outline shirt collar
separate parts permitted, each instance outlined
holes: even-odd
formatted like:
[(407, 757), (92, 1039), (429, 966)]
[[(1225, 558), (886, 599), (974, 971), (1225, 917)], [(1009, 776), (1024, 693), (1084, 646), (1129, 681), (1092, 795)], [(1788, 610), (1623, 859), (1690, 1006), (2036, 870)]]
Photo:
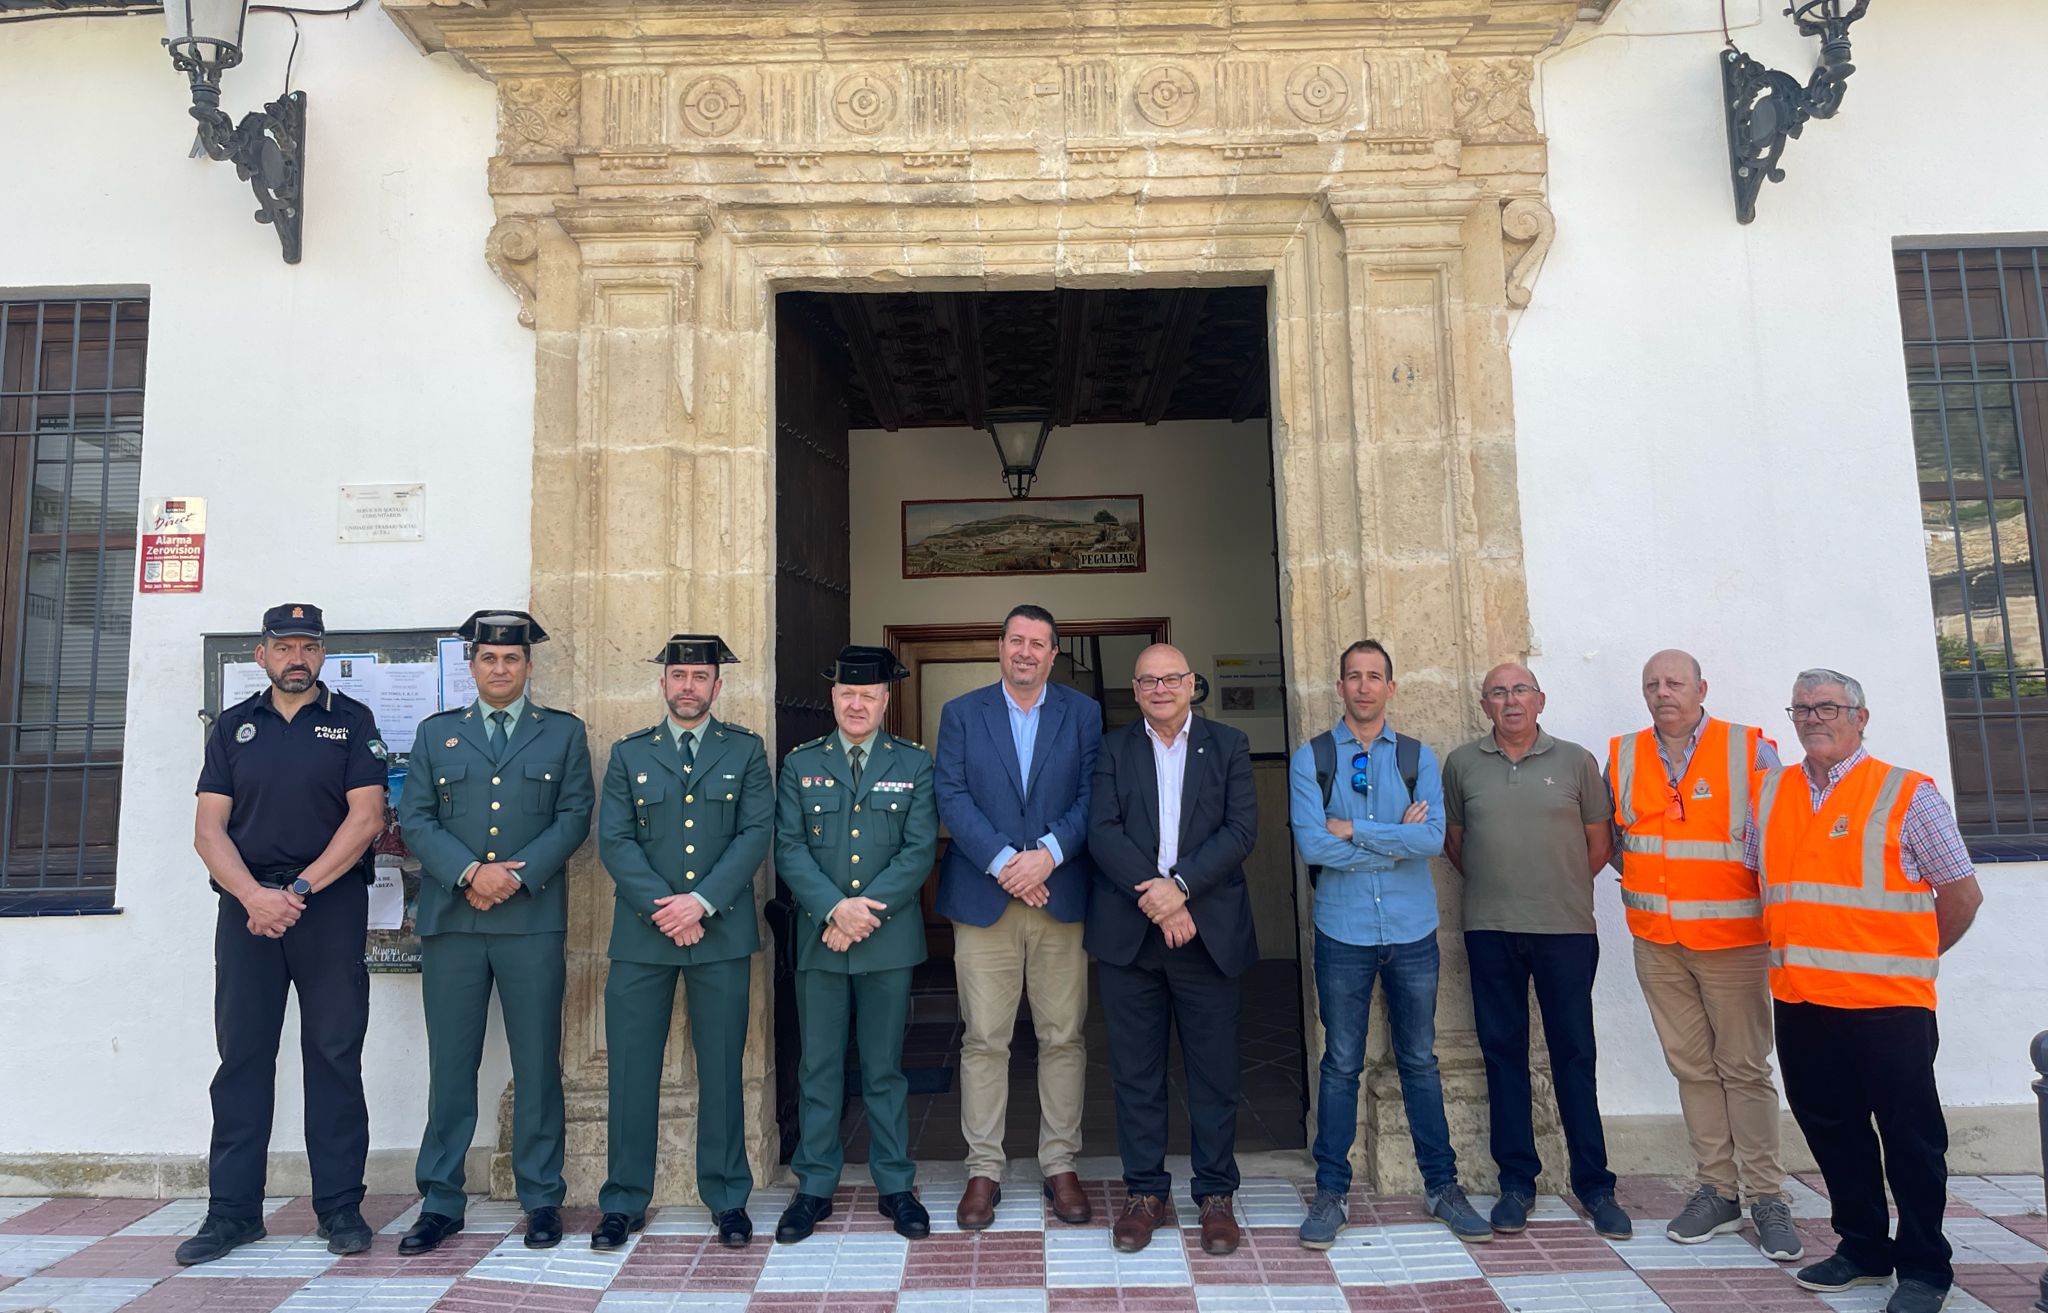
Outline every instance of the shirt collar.
[(479, 697), (474, 706), (475, 713), (489, 726), (489, 716), (495, 711), (502, 710), (510, 714), (510, 724), (515, 725), (519, 723), (524, 715), (527, 703), (527, 697), (524, 693), (502, 708), (493, 708)]
[[(1359, 742), (1348, 722), (1340, 717), (1333, 731), (1333, 740), (1339, 744)], [(1397, 735), (1389, 720), (1383, 718), (1380, 731), (1374, 736), (1374, 743), (1395, 742)]]
[(711, 719), (708, 715), (694, 728), (685, 728), (670, 716), (665, 718), (667, 726), (674, 740), (679, 743), (686, 738), (694, 739), (693, 748), (701, 743), (703, 736), (710, 729)]
[(850, 754), (852, 748), (859, 747), (871, 760), (873, 751), (877, 747), (882, 736), (882, 731), (878, 729), (862, 743), (856, 743), (850, 739), (843, 729), (836, 729), (835, 735), (840, 751)]
[(1194, 718), (1191, 710), (1170, 742), (1155, 731), (1149, 720), (1140, 719), (1147, 735), (1153, 742), (1170, 749), (1185, 743), (1190, 735)]
[[(1867, 757), (1867, 752), (1860, 744), (1858, 749), (1847, 758), (1830, 768), (1827, 773), (1826, 784), (1830, 789), (1838, 783), (1842, 777)], [(1802, 761), (1802, 769), (1811, 784), (1812, 778), (1810, 771), (1804, 771), (1804, 761)]]
[[(317, 705), (324, 711), (332, 711), (334, 691), (322, 682), (316, 681), (316, 686), (320, 695), (307, 705)], [(278, 709), (275, 702), (276, 689), (273, 685), (257, 695), (257, 707), (268, 710), (282, 719), (282, 714)]]
[[(1539, 727), (1538, 735), (1526, 756), (1534, 756), (1549, 750), (1554, 744), (1555, 740)], [(1497, 755), (1506, 756), (1494, 734), (1491, 730), (1479, 740), (1482, 751)]]
[(1049, 684), (1041, 687), (1036, 700), (1031, 707), (1027, 708), (1020, 704), (1011, 694), (1007, 682), (999, 681), (998, 686), (1005, 701), (1013, 713), (1021, 715), (1031, 715), (1042, 709), (1045, 705), (1049, 694)]

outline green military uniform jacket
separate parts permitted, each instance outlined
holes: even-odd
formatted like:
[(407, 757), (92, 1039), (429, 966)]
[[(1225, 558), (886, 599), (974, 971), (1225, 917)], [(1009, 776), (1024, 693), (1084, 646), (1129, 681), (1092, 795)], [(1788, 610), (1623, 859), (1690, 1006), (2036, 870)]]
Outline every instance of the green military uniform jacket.
[[(938, 832), (932, 758), (923, 747), (880, 731), (870, 740), (860, 788), (856, 791), (837, 733), (798, 746), (785, 759), (779, 785), (776, 830), (777, 870), (801, 909), (796, 968), (854, 974), (915, 965), (926, 958), (920, 891), (934, 863)], [(849, 896), (865, 896), (886, 904), (881, 926), (845, 953), (834, 952), (821, 941), (832, 909)]]
[[(529, 701), (501, 759), (491, 748), (485, 723), (475, 704), (429, 716), (419, 726), (399, 807), (402, 836), (424, 871), (416, 913), (417, 931), (423, 936), (454, 932), (514, 934), (566, 931), (567, 920), (565, 865), (589, 833), (595, 799), (585, 725), (577, 716)], [(456, 883), (473, 862), (520, 861), (521, 892), (485, 912), (474, 910)]]
[[(762, 740), (752, 730), (711, 718), (705, 721), (691, 767), (686, 773), (666, 721), (627, 736), (613, 747), (606, 775), (599, 824), (599, 854), (617, 889), (609, 955), (612, 960), (684, 966), (747, 957), (761, 948), (754, 878), (772, 842), (774, 810), (772, 780)], [(652, 925), (657, 897), (694, 892), (710, 904), (701, 941), (682, 948)]]

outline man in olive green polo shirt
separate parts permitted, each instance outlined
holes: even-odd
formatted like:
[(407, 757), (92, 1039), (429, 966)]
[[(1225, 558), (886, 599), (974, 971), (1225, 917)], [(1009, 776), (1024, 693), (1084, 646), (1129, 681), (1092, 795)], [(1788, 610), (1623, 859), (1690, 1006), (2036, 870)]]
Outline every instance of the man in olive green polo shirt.
[(1548, 1043), (1557, 1103), (1569, 1154), (1571, 1187), (1601, 1235), (1625, 1239), (1633, 1232), (1629, 1217), (1616, 1203), (1597, 1100), (1591, 993), (1599, 952), (1593, 909), (1594, 879), (1610, 856), (1612, 803), (1596, 760), (1586, 748), (1545, 734), (1537, 721), (1546, 700), (1532, 671), (1520, 663), (1503, 663), (1482, 682), (1481, 705), (1493, 732), (1452, 752), (1443, 764), (1447, 857), (1464, 875), (1463, 913), (1477, 1034), (1484, 1058), (1490, 1106), (1490, 1148), (1497, 1164), (1500, 1196), (1490, 1218), (1494, 1230), (1508, 1234), (1525, 1229), (1541, 1167), (1532, 1127), (1528, 994), (1533, 979)]

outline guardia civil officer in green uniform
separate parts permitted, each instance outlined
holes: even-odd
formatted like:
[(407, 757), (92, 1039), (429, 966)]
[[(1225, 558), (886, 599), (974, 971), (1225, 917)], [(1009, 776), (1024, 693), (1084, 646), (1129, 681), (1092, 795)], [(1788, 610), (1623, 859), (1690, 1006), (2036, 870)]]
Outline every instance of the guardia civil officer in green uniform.
[(864, 1100), (871, 1129), (870, 1165), (881, 1213), (908, 1239), (929, 1235), (929, 1213), (912, 1192), (915, 1168), (908, 1151), (907, 1081), (900, 1067), (913, 968), (927, 957), (919, 893), (933, 865), (939, 828), (931, 757), (924, 748), (881, 730), (891, 684), (908, 673), (886, 648), (847, 646), (829, 677), (836, 732), (793, 749), (782, 765), (776, 823), (777, 869), (800, 909), (795, 981), (801, 1028), (800, 1141), (792, 1162), (799, 1190), (780, 1219), (775, 1239), (784, 1243), (804, 1240), (833, 1210), (831, 1198), (844, 1166), (840, 1133), (850, 1009), (857, 1034)]
[(746, 1157), (742, 1061), (748, 1024), (750, 957), (761, 948), (755, 878), (772, 841), (774, 808), (771, 775), (763, 743), (755, 732), (710, 715), (722, 685), (719, 668), (738, 659), (716, 635), (674, 635), (656, 657), (666, 717), (614, 745), (605, 779), (599, 827), (599, 855), (617, 887), (605, 1004), (609, 1080), (608, 1177), (598, 1196), (602, 1216), (590, 1239), (594, 1250), (617, 1249), (642, 1225), (655, 1183), (659, 1084), (679, 973), (683, 980), (698, 1078), (697, 1186), (726, 1246), (743, 1247), (753, 1238), (745, 1206), (754, 1182)]
[(403, 1255), (424, 1254), (464, 1227), (465, 1162), (477, 1121), (477, 1084), (493, 984), (499, 994), (513, 1072), (513, 1171), (520, 1203), (527, 1212), (526, 1247), (548, 1249), (561, 1241), (560, 1205), (564, 1196), (564, 1100), (559, 1066), (567, 905), (565, 865), (589, 833), (595, 796), (584, 723), (576, 715), (542, 706), (527, 695), (532, 646), (548, 636), (524, 611), (476, 612), (460, 628), (479, 695), (474, 704), (426, 718), (418, 729), (399, 810), (403, 835), (423, 871), (416, 919), (422, 947), (422, 985), (429, 1049), (429, 1109), (416, 1169), (423, 1211), (398, 1248)]

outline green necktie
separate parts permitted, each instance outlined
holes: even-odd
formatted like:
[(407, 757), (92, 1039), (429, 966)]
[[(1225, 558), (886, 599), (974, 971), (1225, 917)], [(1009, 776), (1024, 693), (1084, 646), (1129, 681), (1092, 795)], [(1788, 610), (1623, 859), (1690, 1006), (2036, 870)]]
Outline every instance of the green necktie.
[(492, 712), (488, 718), (490, 722), (488, 737), (494, 755), (502, 754), (507, 742), (508, 734), (507, 725), (511, 715), (506, 711), (501, 709)]
[(857, 791), (860, 786), (862, 775), (862, 766), (865, 750), (859, 746), (852, 746), (848, 752), (852, 785)]
[(685, 775), (689, 773), (694, 761), (694, 733), (685, 731), (677, 736), (677, 749), (681, 765)]

